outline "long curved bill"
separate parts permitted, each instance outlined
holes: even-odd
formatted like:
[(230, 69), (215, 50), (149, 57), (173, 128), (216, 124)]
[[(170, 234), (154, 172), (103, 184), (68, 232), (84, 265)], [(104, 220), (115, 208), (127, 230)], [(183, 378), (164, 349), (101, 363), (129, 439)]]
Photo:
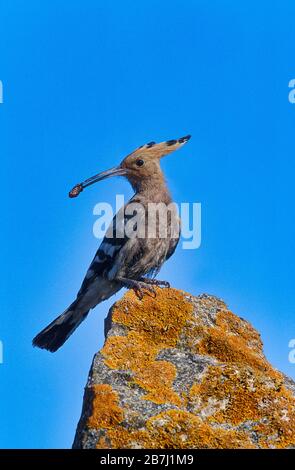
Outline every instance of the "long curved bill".
[(115, 176), (123, 176), (127, 174), (126, 169), (124, 169), (119, 167), (115, 167), (100, 173), (90, 178), (85, 180), (85, 181), (74, 186), (72, 190), (69, 193), (69, 197), (72, 198), (77, 197), (83, 190), (85, 188), (97, 182), (110, 177)]

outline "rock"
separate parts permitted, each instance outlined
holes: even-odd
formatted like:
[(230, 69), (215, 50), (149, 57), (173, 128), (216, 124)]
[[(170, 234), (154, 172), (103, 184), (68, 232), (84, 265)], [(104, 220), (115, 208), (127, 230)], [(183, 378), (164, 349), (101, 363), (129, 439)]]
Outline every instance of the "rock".
[(295, 444), (295, 384), (269, 364), (264, 355), (260, 335), (248, 322), (229, 311), (225, 303), (214, 296), (202, 295), (195, 297), (174, 289), (157, 289), (156, 299), (147, 295), (140, 302), (131, 290), (112, 307), (106, 320), (106, 338), (103, 348), (95, 355), (85, 392), (82, 414), (79, 422), (73, 447), (78, 448), (120, 449), (125, 448), (174, 449), (208, 448), (292, 448)]

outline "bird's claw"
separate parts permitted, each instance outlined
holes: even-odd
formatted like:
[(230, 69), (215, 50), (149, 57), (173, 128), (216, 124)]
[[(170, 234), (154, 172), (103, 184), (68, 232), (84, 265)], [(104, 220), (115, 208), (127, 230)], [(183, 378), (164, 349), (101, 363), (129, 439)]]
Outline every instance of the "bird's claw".
[(157, 279), (143, 278), (142, 277), (142, 281), (147, 284), (153, 285), (166, 288), (170, 288), (170, 283), (167, 281), (162, 281)]
[(150, 294), (155, 298), (157, 294), (156, 290), (154, 286), (161, 285), (166, 287), (170, 287), (169, 283), (165, 281), (160, 281), (153, 279), (145, 278), (141, 278), (137, 280), (129, 279), (123, 277), (119, 277), (116, 279), (126, 287), (133, 290), (138, 299), (142, 300), (146, 292)]
[(170, 283), (167, 281), (154, 280), (156, 281), (156, 285), (161, 286), (165, 288), (170, 288)]
[(153, 286), (141, 281), (137, 281), (135, 285), (132, 288), (134, 291), (139, 300), (142, 300), (145, 294), (144, 290), (145, 291), (147, 291), (147, 293), (151, 293), (155, 298), (156, 296), (156, 291)]

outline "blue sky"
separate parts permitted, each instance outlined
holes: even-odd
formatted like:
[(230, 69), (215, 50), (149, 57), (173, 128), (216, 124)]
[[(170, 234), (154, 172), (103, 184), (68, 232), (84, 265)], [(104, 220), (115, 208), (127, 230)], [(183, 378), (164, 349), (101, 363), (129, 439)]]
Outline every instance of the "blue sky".
[(98, 244), (92, 233), (94, 205), (101, 200), (115, 204), (115, 193), (133, 194), (123, 179), (108, 180), (93, 187), (72, 201), (66, 195), (76, 182), (114, 165), (137, 146), (150, 141), (172, 139), (191, 133), (193, 138), (184, 149), (166, 158), (163, 165), (175, 201), (202, 202), (202, 245), (197, 251), (179, 250), (162, 270), (161, 277), (170, 281), (173, 286), (197, 294), (205, 292), (222, 297), (234, 312), (250, 321), (261, 333), (267, 356), (274, 365), (295, 379), (295, 365), (288, 362), (288, 341), (295, 336), (294, 255), (294, 141), (295, 105), (288, 101), (288, 82), (295, 77), (294, 48), (295, 3), (291, 1), (249, 1), (168, 0), (114, 1), (87, 0), (57, 1), (0, 1), (0, 79), (3, 83), (4, 103), (0, 104), (2, 219), (1, 241), (2, 261), (0, 338), (4, 346), (4, 363), (0, 365), (0, 447), (46, 448), (71, 446), (81, 409), (83, 390), (92, 358), (103, 342), (103, 320), (113, 300), (100, 305), (61, 350), (54, 355), (31, 347), (31, 338), (72, 301)]

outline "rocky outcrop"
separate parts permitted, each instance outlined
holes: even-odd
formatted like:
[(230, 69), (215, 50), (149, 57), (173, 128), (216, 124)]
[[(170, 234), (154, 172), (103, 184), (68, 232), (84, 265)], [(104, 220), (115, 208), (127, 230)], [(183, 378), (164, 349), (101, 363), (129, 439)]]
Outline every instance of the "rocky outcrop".
[(83, 408), (74, 443), (74, 448), (98, 448), (102, 449), (129, 448), (179, 449), (200, 448), (286, 448), (295, 446), (295, 384), (271, 366), (264, 356), (259, 333), (246, 321), (230, 312), (225, 303), (213, 296), (203, 295), (195, 297), (174, 289), (157, 289), (156, 299), (146, 295), (141, 301), (130, 291), (112, 307), (106, 320), (106, 339), (103, 348), (95, 355), (85, 391)]

